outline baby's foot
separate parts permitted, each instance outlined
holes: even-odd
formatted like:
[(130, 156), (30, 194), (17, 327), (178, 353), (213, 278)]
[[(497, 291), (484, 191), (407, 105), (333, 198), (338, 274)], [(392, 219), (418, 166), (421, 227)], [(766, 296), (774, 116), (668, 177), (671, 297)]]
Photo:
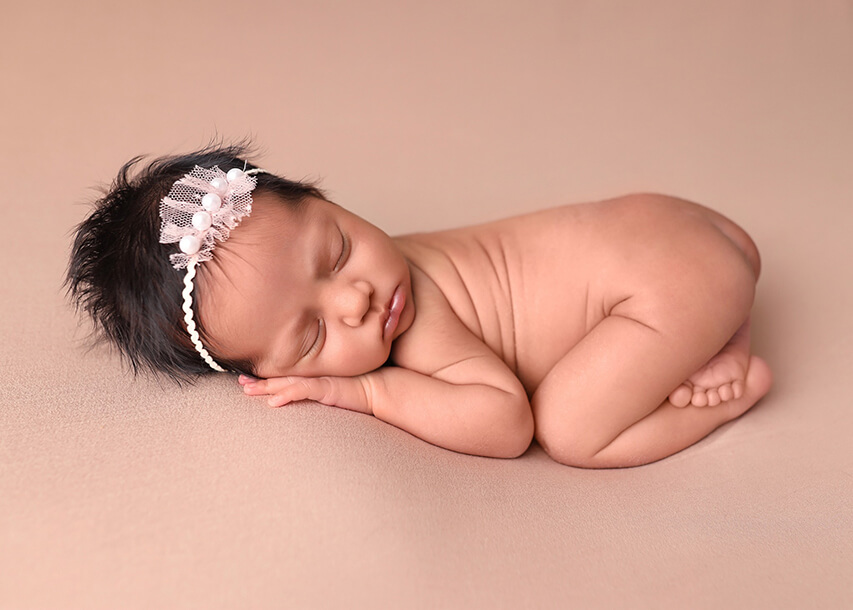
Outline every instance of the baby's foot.
[(671, 393), (669, 397), (670, 403), (677, 407), (685, 407), (691, 405), (699, 407), (716, 406), (722, 402), (740, 398), (744, 392), (744, 383), (749, 365), (750, 353), (750, 318), (745, 321), (729, 342), (707, 363)]

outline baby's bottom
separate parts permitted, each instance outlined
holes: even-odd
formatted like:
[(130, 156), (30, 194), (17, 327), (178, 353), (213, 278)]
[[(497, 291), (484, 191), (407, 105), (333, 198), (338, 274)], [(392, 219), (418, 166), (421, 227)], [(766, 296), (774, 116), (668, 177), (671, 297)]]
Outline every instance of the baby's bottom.
[(754, 244), (741, 229), (723, 217), (701, 207), (723, 242), (719, 289), (731, 307), (706, 306), (688, 294), (679, 303), (655, 307), (654, 291), (626, 300), (626, 307), (617, 307), (555, 365), (537, 389), (531, 400), (536, 424), (536, 438), (552, 458), (568, 465), (597, 468), (635, 466), (662, 459), (695, 443), (721, 425), (743, 414), (768, 392), (773, 378), (766, 361), (750, 354), (750, 310), (760, 263)]

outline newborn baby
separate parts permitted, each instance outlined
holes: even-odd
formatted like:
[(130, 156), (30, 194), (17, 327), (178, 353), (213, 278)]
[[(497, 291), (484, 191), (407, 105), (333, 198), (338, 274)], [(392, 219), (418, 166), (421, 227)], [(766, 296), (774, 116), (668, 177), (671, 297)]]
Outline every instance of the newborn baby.
[[(464, 229), (393, 237), (329, 200), (312, 185), (288, 181), (246, 164), (240, 147), (223, 147), (157, 160), (131, 179), (132, 160), (78, 231), (68, 277), (71, 294), (137, 368), (147, 367), (175, 374), (220, 370), (237, 371), (246, 394), (265, 395), (274, 407), (305, 399), (373, 415), (437, 446), (481, 456), (514, 457), (524, 453), (534, 436), (553, 460), (579, 467), (622, 467), (650, 463), (682, 450), (752, 407), (770, 388), (772, 377), (766, 362), (750, 353), (750, 314), (760, 267), (759, 253), (749, 236), (732, 221), (700, 205), (664, 195), (632, 195), (595, 203), (565, 206)], [(168, 210), (180, 208), (193, 221), (169, 225)], [(248, 199), (248, 211), (220, 217), (232, 202)], [(206, 213), (211, 194), (223, 202)]]

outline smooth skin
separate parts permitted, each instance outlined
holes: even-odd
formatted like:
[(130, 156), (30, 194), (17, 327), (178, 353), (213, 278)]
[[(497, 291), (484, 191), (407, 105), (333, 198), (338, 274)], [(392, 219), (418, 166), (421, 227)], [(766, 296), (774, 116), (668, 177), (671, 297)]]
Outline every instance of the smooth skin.
[[(256, 378), (241, 376), (240, 382), (248, 395), (266, 395), (272, 407), (308, 399), (373, 415), (440, 447), (477, 455), (514, 458), (526, 450), (534, 436), (552, 458), (564, 464), (591, 468), (635, 466), (664, 458), (692, 444), (752, 407), (769, 389), (773, 378), (765, 361), (750, 354), (750, 316), (761, 260), (749, 235), (725, 217), (700, 205), (663, 195), (637, 194), (600, 202), (565, 206), (473, 227), (390, 238), (368, 222), (327, 201), (312, 198), (297, 210), (259, 191), (252, 215), (218, 248), (213, 262), (205, 264), (198, 280), (199, 312), (209, 347), (218, 358), (251, 360)], [(395, 292), (403, 296), (403, 308), (389, 313)]]

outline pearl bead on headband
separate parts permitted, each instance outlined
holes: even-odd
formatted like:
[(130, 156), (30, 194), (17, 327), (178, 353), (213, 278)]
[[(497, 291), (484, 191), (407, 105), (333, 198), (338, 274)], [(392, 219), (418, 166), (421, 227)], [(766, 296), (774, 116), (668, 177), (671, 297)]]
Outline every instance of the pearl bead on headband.
[(267, 173), (259, 168), (246, 171), (235, 168), (225, 173), (216, 166), (208, 169), (196, 165), (192, 171), (174, 183), (169, 193), (160, 203), (160, 214), (161, 220), (160, 243), (179, 243), (180, 253), (170, 254), (170, 261), (175, 269), (187, 269), (184, 279), (183, 302), (184, 320), (193, 345), (207, 364), (216, 371), (227, 372), (216, 363), (201, 343), (193, 317), (192, 302), (193, 279), (198, 264), (211, 259), (216, 240), (225, 241), (243, 218), (251, 213), (252, 205), (251, 194), (257, 184), (256, 173)]

